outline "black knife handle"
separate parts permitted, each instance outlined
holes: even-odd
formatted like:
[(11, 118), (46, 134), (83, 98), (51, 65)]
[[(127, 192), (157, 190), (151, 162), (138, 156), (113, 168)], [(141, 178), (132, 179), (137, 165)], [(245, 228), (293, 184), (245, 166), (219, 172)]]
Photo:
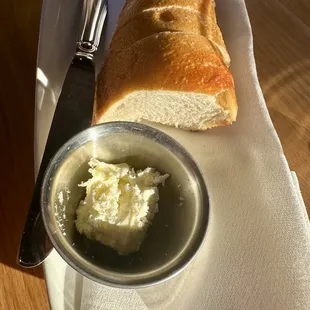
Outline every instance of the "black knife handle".
[(76, 134), (90, 126), (92, 119), (95, 82), (95, 71), (93, 61), (87, 57), (79, 56), (75, 56), (70, 66), (65, 79), (59, 99), (57, 104), (47, 142), (37, 178), (34, 192), (23, 233), (18, 255), (18, 264), (24, 267), (34, 267), (42, 263), (52, 249), (52, 246), (46, 233), (41, 215), (40, 200), (42, 183), (47, 166), (52, 158), (61, 146)]

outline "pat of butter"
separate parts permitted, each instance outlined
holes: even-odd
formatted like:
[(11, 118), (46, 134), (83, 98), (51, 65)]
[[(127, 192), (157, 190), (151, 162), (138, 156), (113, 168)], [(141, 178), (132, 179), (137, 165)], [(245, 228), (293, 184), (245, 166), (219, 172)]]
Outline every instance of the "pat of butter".
[(158, 185), (163, 184), (169, 176), (168, 174), (162, 175), (153, 168), (147, 168), (137, 172), (126, 163), (118, 164), (108, 164), (93, 158), (89, 162), (90, 167), (89, 171), (93, 177), (78, 186), (86, 187), (86, 198), (80, 202), (76, 212), (77, 216), (75, 223), (76, 227), (79, 232), (84, 234), (90, 239), (96, 240), (114, 249), (120, 254), (128, 254), (138, 250), (145, 236), (146, 231), (158, 209), (158, 202), (159, 198)]

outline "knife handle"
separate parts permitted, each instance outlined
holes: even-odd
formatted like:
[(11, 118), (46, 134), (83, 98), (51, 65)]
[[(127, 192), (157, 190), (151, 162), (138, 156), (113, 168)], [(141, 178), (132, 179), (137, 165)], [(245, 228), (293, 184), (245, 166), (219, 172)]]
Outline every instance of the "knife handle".
[(77, 46), (77, 50), (81, 53), (88, 53), (91, 58), (96, 51), (99, 45), (101, 34), (106, 17), (107, 13), (107, 0), (84, 0), (83, 4), (82, 17), (83, 22), (81, 34)]
[(19, 250), (17, 261), (20, 266), (28, 268), (34, 267), (42, 263), (53, 248), (46, 233), (40, 210), (41, 188), (46, 168), (52, 158), (61, 146), (76, 134), (90, 126), (92, 119), (95, 82), (95, 68), (92, 60), (86, 57), (79, 56), (75, 56), (68, 70), (56, 108), (44, 153), (37, 178), (34, 192), (23, 233)]

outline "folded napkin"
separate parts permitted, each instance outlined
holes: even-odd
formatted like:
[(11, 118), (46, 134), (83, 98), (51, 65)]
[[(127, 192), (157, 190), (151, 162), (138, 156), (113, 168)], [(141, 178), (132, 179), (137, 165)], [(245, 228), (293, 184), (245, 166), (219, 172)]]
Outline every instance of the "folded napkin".
[[(223, 309), (310, 309), (310, 226), (295, 174), (290, 172), (278, 138), (269, 116), (258, 81), (253, 53), (252, 34), (244, 0), (217, 0), (218, 19), (232, 60), (232, 71), (235, 79), (239, 111), (237, 122), (231, 126), (213, 129), (203, 133), (189, 132), (157, 125), (155, 126), (173, 137), (186, 147), (196, 160), (203, 172), (210, 196), (211, 213), (207, 237), (199, 253), (186, 270), (167, 282), (148, 288), (136, 290), (125, 290), (107, 287), (91, 281), (76, 273), (54, 250), (44, 263), (44, 267), (51, 307), (56, 310), (69, 309)], [(49, 85), (43, 93), (38, 91), (36, 121), (36, 165), (40, 162), (48, 128), (60, 86), (74, 48), (75, 38), (72, 34), (78, 14), (78, 6), (70, 6), (67, 2), (44, 0), (38, 65), (48, 80)], [(110, 40), (123, 0), (110, 0), (106, 44)], [(52, 43), (54, 35), (61, 44), (67, 46), (66, 55)], [(54, 30), (47, 26), (48, 21), (56, 25)], [(56, 81), (54, 72), (60, 72)], [(71, 10), (65, 9), (66, 4)], [(50, 49), (45, 48), (50, 43)]]

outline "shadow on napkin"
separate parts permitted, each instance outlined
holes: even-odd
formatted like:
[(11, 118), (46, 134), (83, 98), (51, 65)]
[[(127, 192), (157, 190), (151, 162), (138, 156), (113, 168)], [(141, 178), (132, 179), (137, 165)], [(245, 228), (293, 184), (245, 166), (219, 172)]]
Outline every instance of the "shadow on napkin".
[(84, 277), (79, 273), (72, 269), (71, 267), (67, 265), (65, 273), (64, 290), (64, 310), (72, 310), (81, 309), (81, 302), (83, 287), (83, 279)]
[(142, 289), (138, 289), (137, 292), (144, 303), (148, 309), (173, 309), (173, 307), (176, 303), (176, 299), (179, 297), (181, 292), (184, 292), (187, 283), (189, 273), (192, 265), (189, 265), (185, 270), (175, 277), (166, 282), (147, 288)]

